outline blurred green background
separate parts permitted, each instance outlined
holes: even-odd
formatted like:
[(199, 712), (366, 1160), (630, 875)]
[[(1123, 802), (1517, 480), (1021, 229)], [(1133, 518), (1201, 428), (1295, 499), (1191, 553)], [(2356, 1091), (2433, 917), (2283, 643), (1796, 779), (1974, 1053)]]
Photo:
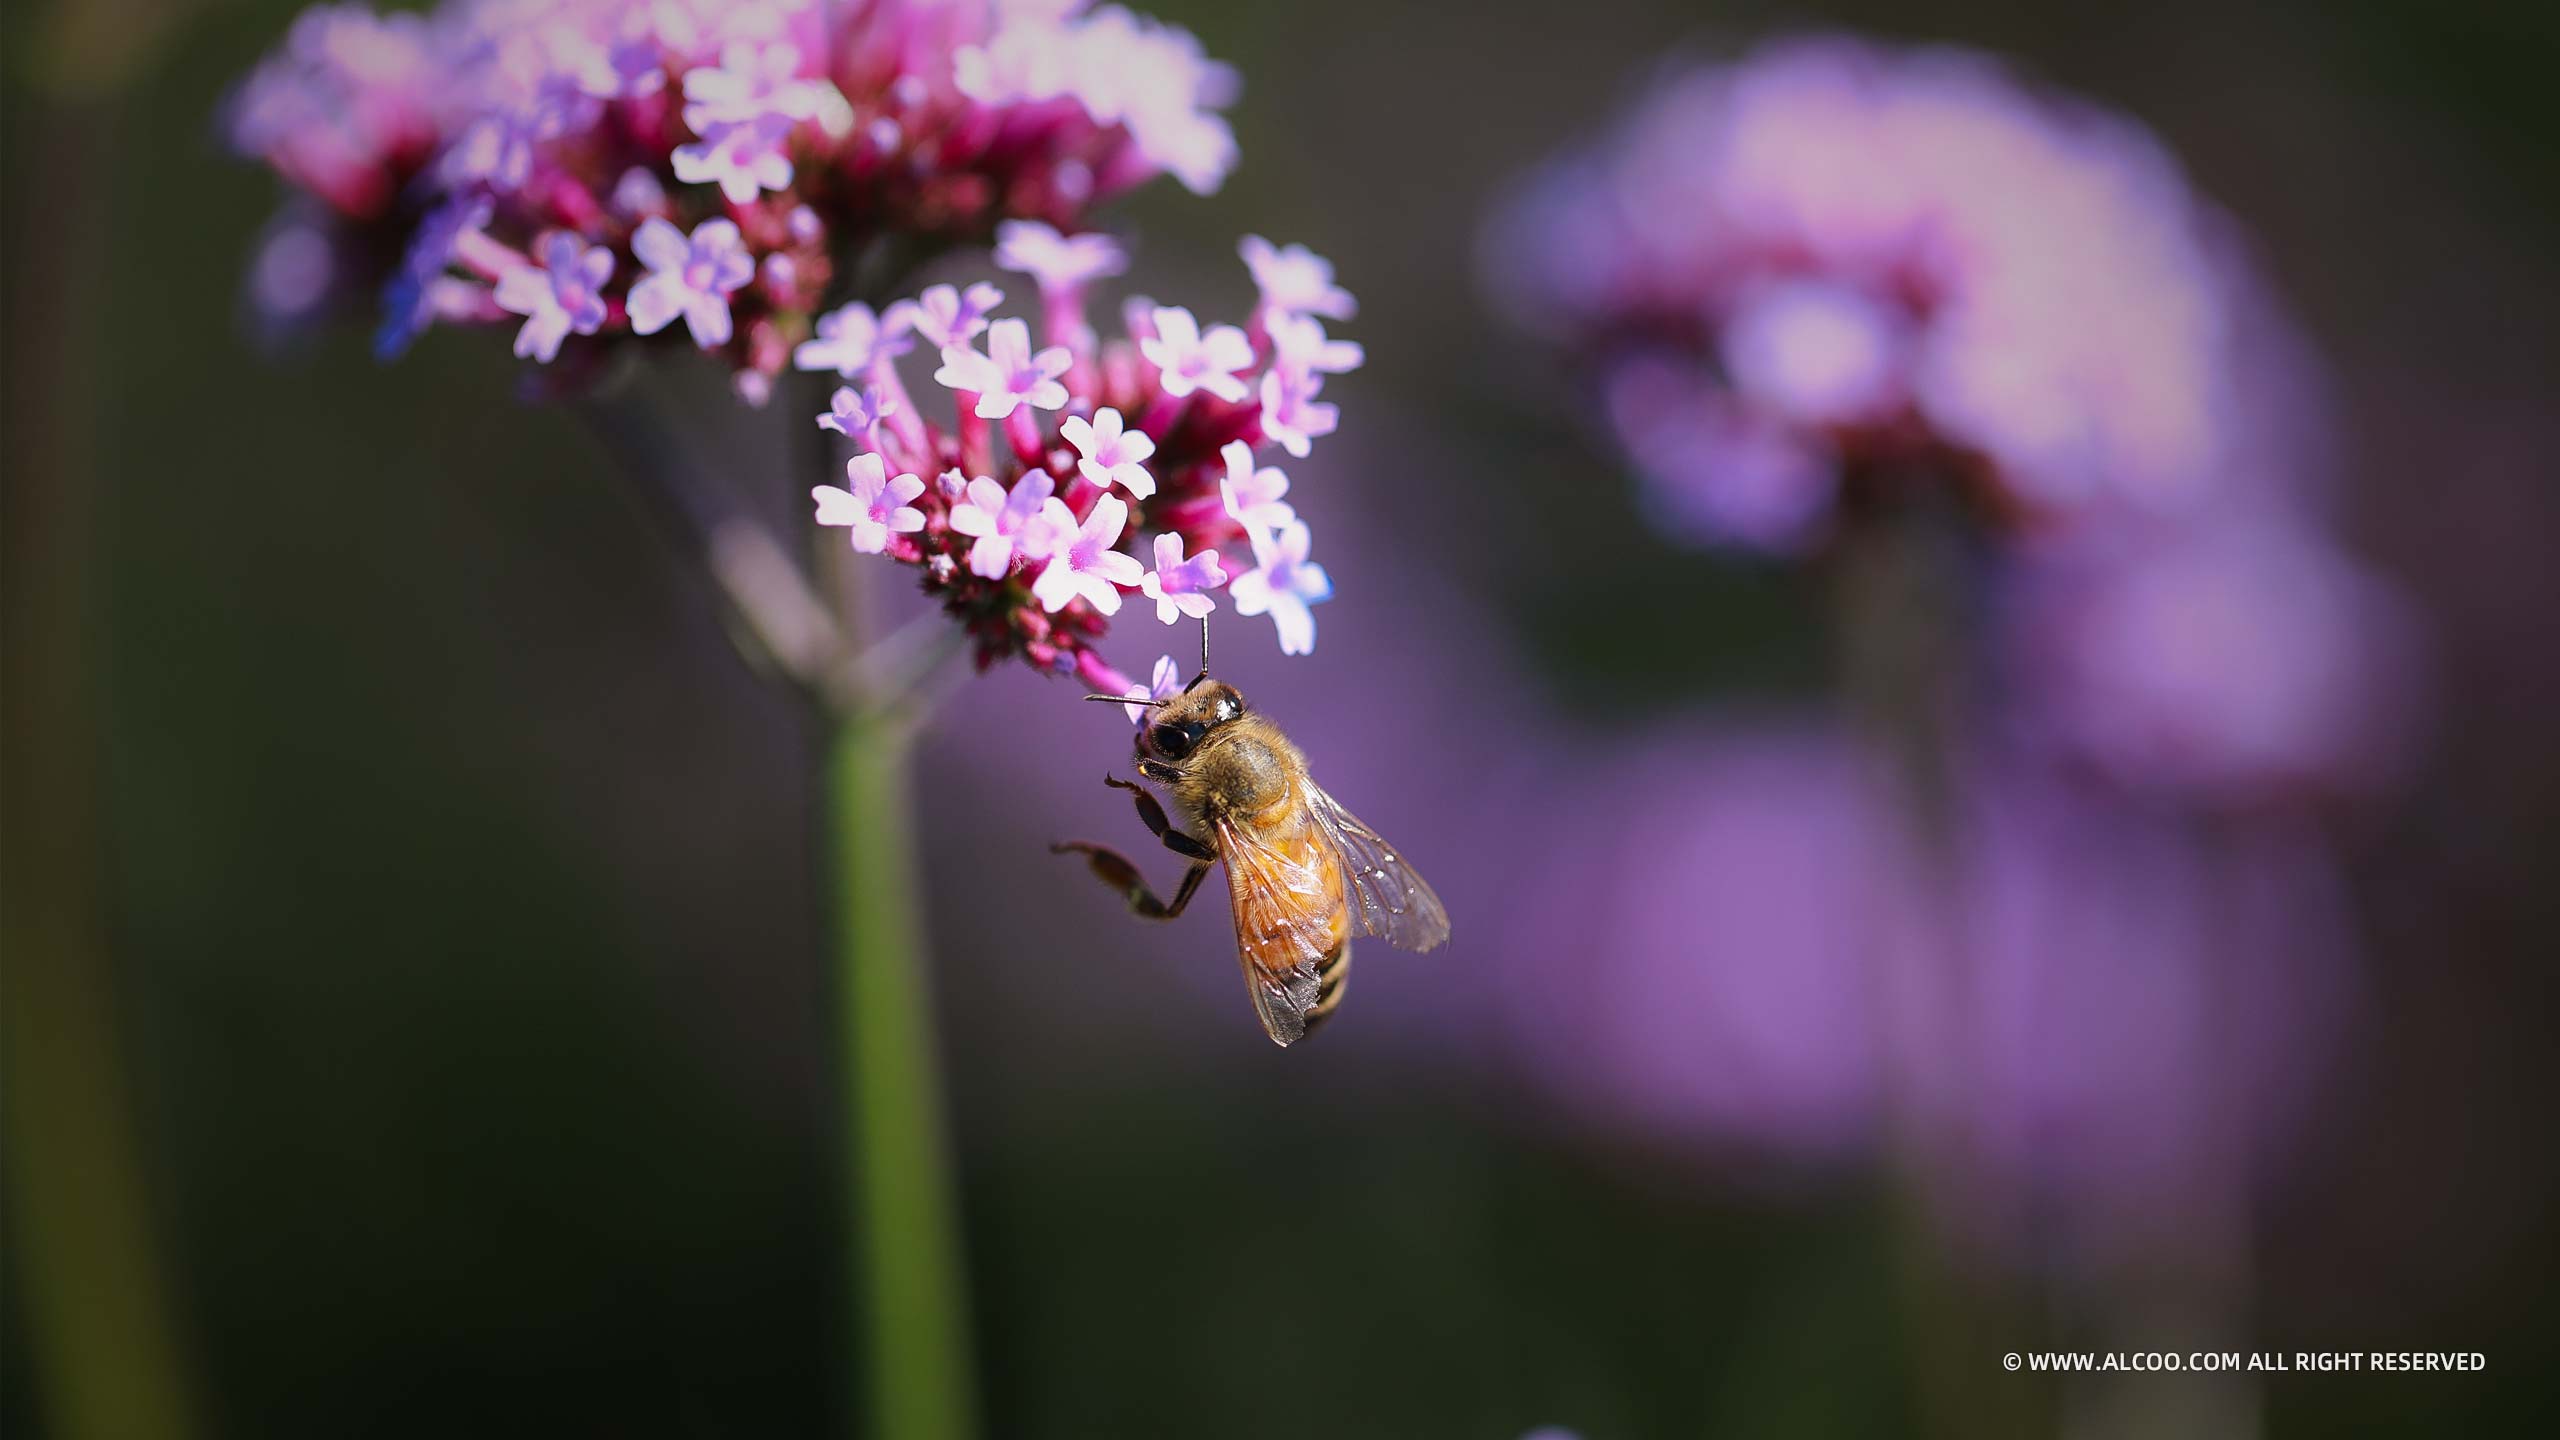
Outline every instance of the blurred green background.
[[(94, 886), (95, 943), (5, 957), (11, 1044), (47, 1034), (60, 985), (89, 986), (112, 1017), (156, 1256), (203, 1430), (214, 1435), (811, 1434), (846, 1426), (813, 725), (734, 658), (709, 603), (579, 427), (512, 400), (513, 366), (487, 338), (443, 333), (382, 369), (357, 328), (271, 355), (244, 325), (237, 279), (275, 190), (216, 143), (210, 117), (295, 7), (257, 3), (10, 15), (5, 106), (9, 902), (15, 922)], [(1976, 44), (2146, 120), (2256, 236), (2262, 263), (2331, 358), (2348, 430), (2352, 538), (2423, 600), (2440, 639), (2438, 752), (2409, 803), (2350, 838), (2370, 1023), (2257, 1235), (2267, 1347), (2482, 1350), (2485, 1375), (2299, 1378), (2264, 1392), (2271, 1435), (2526, 1433), (2553, 1403), (2552, 964), (2560, 948), (2560, 568), (2559, 416), (2560, 192), (2552, 8), (2488, 3), (2090, 7), (1989, 3), (1799, 7), (1310, 0), (1290, 6), (1151, 5), (1243, 69), (1242, 169), (1213, 201), (1152, 189), (1128, 209), (1151, 288), (1239, 297), (1232, 236), (1254, 229), (1328, 252), (1363, 299), (1370, 369), (1346, 384), (1346, 440), (1325, 483), (1376, 488), (1377, 523), (1412, 522), (1459, 484), (1484, 501), (1473, 543), (1436, 558), (1514, 671), (1604, 747), (1629, 706), (1809, 689), (1821, 652), (1787, 585), (1666, 554), (1638, 582), (1496, 559), (1538, 523), (1531, 487), (1580, 473), (1604, 506), (1624, 487), (1497, 377), (1507, 340), (1480, 312), (1467, 251), (1482, 203), (1519, 166), (1596, 123), (1662, 53), (1811, 24)], [(1417, 1058), (1382, 1024), (1285, 1056), (1120, 949), (1168, 952), (1231, 987), (1220, 923), (1138, 940), (1034, 843), (1118, 814), (973, 786), (957, 742), (926, 753), (924, 842), (990, 1435), (1513, 1436), (1545, 1422), (1616, 1436), (1899, 1434), (1908, 1382), (1879, 1191), (1859, 1174), (1772, 1175), (1540, 1121), (1502, 1066)], [(963, 692), (971, 743), (1034, 727), (1077, 781), (1118, 757), (1113, 727), (1059, 725), (1054, 691), (1008, 676)], [(1054, 925), (1101, 997), (1054, 1025), (1019, 993), (987, 909)], [(12, 1174), (0, 1428), (41, 1434), (40, 1345), (21, 1309), (31, 1240)], [(1400, 742), (1300, 706), (1302, 738), (1358, 769), (1394, 764)], [(1363, 971), (1414, 1009), (1469, 982), (1457, 953)], [(804, 481), (744, 441), (735, 477), (782, 518)], [(1626, 618), (1674, 608), (1701, 617), (1678, 648)], [(88, 1098), (36, 1091), (10, 1107), (74, 1124)], [(1303, 693), (1378, 683), (1345, 667)]]

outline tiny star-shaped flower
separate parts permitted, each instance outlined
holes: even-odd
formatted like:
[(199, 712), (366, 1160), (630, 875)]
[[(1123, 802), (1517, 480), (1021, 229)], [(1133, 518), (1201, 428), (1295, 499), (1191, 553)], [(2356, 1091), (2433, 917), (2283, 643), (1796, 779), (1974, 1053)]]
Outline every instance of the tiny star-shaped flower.
[(1108, 235), (1093, 232), (1069, 236), (1038, 220), (1010, 220), (998, 226), (994, 261), (1000, 268), (1029, 275), (1044, 293), (1074, 289), (1100, 278), (1117, 275), (1126, 267), (1126, 252)]
[(775, 115), (793, 121), (814, 118), (824, 106), (832, 86), (826, 81), (798, 77), (801, 54), (796, 45), (781, 41), (762, 46), (742, 39), (725, 46), (718, 66), (698, 66), (684, 75), (685, 124), (701, 135), (717, 124), (750, 122)]
[(911, 349), (914, 341), (908, 330), (913, 310), (893, 305), (886, 316), (876, 315), (868, 305), (856, 301), (820, 316), (815, 325), (815, 338), (800, 343), (793, 351), (794, 366), (805, 371), (834, 369), (841, 377), (853, 378), (878, 360), (894, 359)]
[(921, 495), (925, 483), (913, 473), (887, 478), (883, 461), (877, 454), (865, 454), (849, 460), (846, 470), (852, 486), (850, 491), (832, 486), (814, 486), (812, 493), (817, 505), (816, 521), (819, 525), (847, 527), (852, 548), (859, 553), (882, 554), (893, 533), (913, 533), (924, 529), (925, 516), (907, 503)]
[(1240, 328), (1218, 324), (1203, 334), (1194, 316), (1182, 307), (1157, 307), (1152, 314), (1153, 336), (1140, 340), (1141, 353), (1160, 370), (1160, 382), (1165, 395), (1179, 399), (1201, 389), (1231, 403), (1242, 402), (1251, 391), (1241, 374), (1256, 363), (1251, 344)]
[(1274, 365), (1327, 374), (1345, 374), (1360, 367), (1365, 362), (1365, 350), (1358, 342), (1328, 338), (1321, 322), (1309, 316), (1282, 312), (1269, 315), (1264, 325), (1273, 343)]
[(963, 492), (966, 498), (953, 505), (948, 519), (954, 532), (976, 538), (969, 557), (970, 570), (984, 579), (1002, 579), (1016, 559), (1043, 560), (1058, 538), (1051, 521), (1042, 517), (1055, 488), (1053, 478), (1044, 471), (1033, 471), (1018, 479), (1009, 493), (990, 477), (977, 477), (968, 482)]
[(1247, 530), (1279, 528), (1295, 521), (1294, 508), (1283, 499), (1290, 485), (1285, 474), (1277, 468), (1256, 468), (1251, 444), (1241, 440), (1229, 442), (1220, 452), (1227, 470), (1219, 485), (1225, 512)]
[(756, 270), (735, 223), (725, 218), (706, 220), (687, 236), (667, 220), (652, 217), (633, 232), (632, 249), (651, 272), (633, 285), (627, 303), (634, 332), (651, 335), (682, 314), (698, 347), (709, 350), (729, 341), (733, 329), (727, 296), (749, 282)]
[(1216, 607), (1209, 593), (1228, 582), (1219, 552), (1211, 548), (1185, 559), (1183, 540), (1178, 534), (1158, 534), (1154, 541), (1155, 569), (1142, 578), (1141, 593), (1156, 601), (1158, 618), (1163, 624), (1174, 624), (1179, 616), (1203, 618)]
[(495, 286), (495, 300), (503, 309), (528, 317), (513, 346), (517, 357), (532, 356), (542, 363), (553, 361), (567, 333), (594, 334), (607, 316), (601, 288), (611, 277), (615, 267), (613, 253), (605, 247), (583, 247), (575, 236), (555, 232), (544, 239), (541, 268), (528, 265), (506, 272)]
[(830, 411), (816, 417), (817, 426), (845, 435), (865, 446), (876, 445), (876, 427), (897, 409), (896, 403), (887, 397), (875, 386), (865, 386), (859, 392), (851, 387), (838, 387), (831, 396)]
[(948, 388), (977, 396), (975, 414), (989, 420), (1006, 420), (1022, 403), (1049, 410), (1063, 409), (1070, 396), (1058, 378), (1074, 364), (1072, 354), (1062, 346), (1032, 352), (1027, 324), (1019, 319), (1005, 319), (988, 327), (988, 351), (983, 354), (965, 345), (946, 346), (942, 352), (944, 363), (934, 378)]
[(676, 148), (669, 159), (674, 175), (679, 182), (716, 184), (731, 203), (746, 206), (764, 190), (783, 191), (791, 185), (795, 171), (785, 147), (793, 121), (777, 114), (751, 120), (711, 124), (698, 142)]
[(1127, 504), (1114, 494), (1100, 497), (1080, 527), (1063, 502), (1053, 497), (1044, 503), (1042, 513), (1056, 544), (1033, 588), (1033, 594), (1046, 611), (1054, 613), (1081, 596), (1101, 615), (1114, 615), (1121, 605), (1120, 586), (1138, 586), (1145, 572), (1137, 559), (1113, 549), (1126, 525)]
[(1003, 292), (991, 283), (977, 282), (963, 292), (951, 284), (939, 284), (927, 288), (911, 305), (911, 322), (916, 333), (937, 349), (966, 345), (987, 327), (986, 316), (1003, 300)]
[(1357, 315), (1356, 299), (1335, 283), (1332, 264), (1301, 243), (1277, 247), (1259, 235), (1246, 235), (1240, 243), (1240, 254), (1249, 267), (1266, 308), (1277, 313), (1318, 315), (1347, 321)]
[(1274, 531), (1256, 528), (1249, 533), (1257, 566), (1235, 577), (1229, 585), (1229, 598), (1239, 616), (1271, 614), (1284, 654), (1311, 654), (1317, 632), (1310, 607), (1331, 598), (1332, 588), (1323, 567), (1308, 560), (1312, 534), (1303, 522), (1293, 522)]
[[(1181, 669), (1169, 654), (1160, 656), (1154, 665), (1148, 685), (1131, 684), (1124, 693), (1134, 702), (1157, 702), (1171, 699), (1182, 693), (1184, 682)], [(1144, 703), (1131, 703), (1123, 707), (1133, 724), (1143, 723), (1148, 706)]]
[(1312, 371), (1276, 364), (1263, 374), (1260, 384), (1260, 422), (1265, 435), (1294, 457), (1304, 458), (1311, 452), (1312, 440), (1333, 433), (1338, 425), (1338, 407), (1315, 398), (1322, 388), (1321, 378)]
[(1144, 431), (1126, 429), (1118, 409), (1106, 406), (1097, 410), (1090, 421), (1073, 415), (1060, 422), (1059, 433), (1082, 455), (1077, 468), (1093, 484), (1107, 488), (1116, 482), (1140, 500), (1154, 495), (1156, 483), (1143, 464), (1155, 451), (1155, 441)]

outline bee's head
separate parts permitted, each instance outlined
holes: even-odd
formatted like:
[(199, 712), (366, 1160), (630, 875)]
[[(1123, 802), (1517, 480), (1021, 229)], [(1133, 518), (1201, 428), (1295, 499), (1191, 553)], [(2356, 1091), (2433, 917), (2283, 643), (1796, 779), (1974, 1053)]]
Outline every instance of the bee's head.
[(1139, 746), (1146, 754), (1177, 763), (1189, 757), (1209, 733), (1245, 714), (1244, 698), (1232, 686), (1212, 678), (1203, 670), (1182, 693), (1153, 706), (1139, 735)]

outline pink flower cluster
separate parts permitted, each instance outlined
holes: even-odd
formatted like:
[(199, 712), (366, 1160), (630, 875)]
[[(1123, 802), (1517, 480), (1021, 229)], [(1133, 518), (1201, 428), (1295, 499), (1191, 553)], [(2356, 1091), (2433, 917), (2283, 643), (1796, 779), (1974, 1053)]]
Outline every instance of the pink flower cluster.
[(271, 311), (308, 306), (374, 280), (386, 282), (381, 349), (394, 354), (431, 322), (515, 325), (517, 353), (550, 363), (578, 338), (682, 332), (735, 367), (743, 394), (760, 401), (811, 329), (830, 285), (864, 265), (894, 274), (939, 243), (982, 243), (999, 220), (1032, 217), (1071, 231), (1100, 203), (1161, 173), (1205, 194), (1235, 163), (1234, 137), (1217, 109), (1233, 99), (1236, 78), (1183, 31), (1085, 0), (450, 0), (432, 13), (377, 15), (354, 4), (315, 7), (241, 87), (230, 110), (231, 139), (310, 197), (270, 236), (256, 291)]
[[(1267, 446), (1301, 456), (1337, 423), (1335, 406), (1319, 398), (1326, 379), (1363, 363), (1361, 346), (1327, 336), (1321, 317), (1350, 317), (1355, 305), (1318, 255), (1248, 237), (1241, 248), (1262, 296), (1247, 326), (1201, 322), (1190, 310), (1133, 296), (1123, 303), (1124, 338), (1101, 340), (1086, 314), (1090, 282), (1120, 272), (1125, 257), (1107, 236), (1063, 234), (1039, 220), (1013, 220), (1000, 229), (997, 263), (1034, 281), (1042, 325), (996, 313), (1005, 297), (993, 284), (937, 285), (877, 312), (857, 301), (821, 318), (795, 363), (846, 379), (817, 423), (854, 443), (845, 485), (815, 488), (818, 524), (845, 528), (851, 548), (920, 567), (924, 586), (974, 638), (981, 668), (1015, 655), (1109, 693), (1143, 693), (1094, 648), (1133, 593), (1166, 625), (1209, 615), (1222, 595), (1239, 616), (1271, 616), (1284, 653), (1308, 654), (1316, 636), (1311, 607), (1331, 597), (1330, 578), (1310, 557), (1311, 532), (1287, 500), (1288, 477), (1258, 458)], [(931, 377), (950, 396), (950, 421), (936, 424), (911, 396), (897, 363), (912, 352), (937, 362)]]
[(1643, 472), (1665, 522), (1715, 542), (1789, 552), (1820, 544), (1843, 511), (1933, 477), (2002, 525), (2073, 520), (2097, 509), (2161, 513), (2210, 497), (2236, 428), (2222, 265), (2208, 237), (2214, 223), (2154, 141), (2130, 122), (2024, 89), (1988, 58), (1947, 50), (1891, 51), (1844, 38), (1780, 42), (1735, 64), (1689, 72), (1647, 97), (1617, 133), (1548, 167), (1495, 216), (1484, 246), (1491, 291), (1518, 322), (1561, 345), (1598, 384), (1607, 427)]
[(2389, 774), (2417, 684), (2413, 630), (2395, 596), (2331, 544), (2318, 508), (2317, 368), (2237, 256), (2226, 219), (2190, 191), (2173, 162), (2135, 122), (2025, 88), (1985, 56), (1830, 38), (1779, 42), (1733, 64), (1688, 72), (1644, 99), (1620, 130), (1523, 184), (1486, 228), (1483, 260), (1493, 297), (1593, 385), (1594, 412), (1637, 471), (1661, 528), (1706, 543), (1792, 556), (1821, 551), (1842, 535), (1955, 511), (1996, 544), (1977, 547), (1977, 642), (2016, 731), (2078, 770), (2191, 804), (2249, 807), (2364, 786)]

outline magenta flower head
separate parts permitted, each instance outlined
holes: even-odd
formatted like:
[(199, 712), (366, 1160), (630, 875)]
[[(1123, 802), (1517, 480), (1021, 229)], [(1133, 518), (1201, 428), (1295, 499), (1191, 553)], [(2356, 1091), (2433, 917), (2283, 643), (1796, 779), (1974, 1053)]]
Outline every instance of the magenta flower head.
[[(1123, 296), (1124, 333), (1104, 336), (1086, 319), (1093, 290), (1128, 270), (1127, 250), (1097, 223), (1098, 207), (1161, 175), (1208, 195), (1236, 163), (1236, 140), (1220, 112), (1237, 98), (1237, 77), (1182, 30), (1091, 0), (757, 1), (447, 0), (423, 15), (377, 18), (352, 5), (315, 8), (233, 99), (229, 138), (301, 193), (254, 287), (277, 312), (307, 310), (349, 280), (389, 284), (379, 351), (395, 355), (429, 327), (509, 324), (528, 358), (557, 365), (552, 393), (576, 393), (616, 348), (692, 346), (732, 367), (737, 393), (760, 404), (787, 368), (841, 380), (817, 424), (848, 439), (848, 483), (814, 487), (816, 523), (846, 530), (852, 550), (908, 565), (972, 639), (981, 666), (1014, 658), (1118, 692), (1099, 642), (1131, 593), (1185, 616), (1203, 615), (1238, 577), (1224, 556), (1267, 555), (1247, 586), (1278, 617), (1291, 654), (1313, 645), (1303, 609), (1325, 589), (1281, 476), (1253, 458), (1279, 449), (1300, 457), (1341, 422), (1324, 384), (1361, 363), (1360, 346), (1324, 333), (1357, 309), (1327, 260), (1299, 244), (1249, 240), (1242, 250), (1262, 300), (1242, 325)], [(922, 267), (967, 253), (1029, 277), (1037, 308), (1006, 315), (1004, 290), (982, 280), (923, 281)], [(805, 638), (785, 617), (782, 650)]]
[[(1283, 343), (1274, 315), (1259, 346), (1236, 324), (1201, 324), (1189, 310), (1132, 298), (1127, 334), (1103, 340), (1084, 330), (1083, 308), (1050, 304), (1057, 286), (1081, 291), (1102, 274), (1100, 247), (1079, 247), (1073, 264), (1056, 251), (1064, 237), (1011, 231), (1013, 261), (1040, 260), (1045, 333), (994, 309), (1003, 299), (992, 287), (944, 285), (881, 311), (878, 325), (909, 324), (928, 342), (949, 335), (933, 373), (948, 407), (907, 403), (899, 368), (877, 354), (845, 353), (870, 382), (860, 395), (845, 390), (819, 423), (851, 433), (866, 427), (888, 472), (947, 476), (903, 500), (924, 518), (876, 551), (919, 568), (923, 585), (974, 638), (981, 666), (1018, 656), (1046, 673), (1075, 673), (1101, 693), (1120, 694), (1127, 683), (1098, 648), (1133, 592), (1166, 623), (1209, 615), (1226, 595), (1243, 616), (1272, 615), (1285, 654), (1310, 653), (1316, 634), (1309, 608), (1331, 595), (1331, 580), (1312, 556), (1312, 532), (1288, 502), (1289, 477), (1261, 461), (1284, 444), (1285, 419), (1262, 403), (1271, 375), (1292, 365), (1346, 370), (1359, 361), (1358, 346), (1301, 331)], [(851, 503), (820, 493), (821, 508), (843, 515)], [(1239, 573), (1232, 558), (1251, 553), (1255, 566)], [(861, 332), (866, 315), (855, 315), (843, 333)], [(838, 369), (834, 350), (811, 357)]]
[(1481, 246), (1487, 287), (1497, 305), (1595, 384), (1587, 397), (1598, 424), (1647, 482), (1658, 518), (1707, 542), (1786, 552), (1815, 547), (1868, 507), (1946, 494), (2001, 534), (2069, 528), (2097, 515), (2177, 516), (2221, 501), (2256, 413), (2232, 344), (2247, 286), (2219, 240), (2226, 222), (2189, 191), (2172, 160), (2133, 122), (2027, 88), (1987, 58), (1948, 50), (1896, 51), (1845, 38), (1779, 42), (1734, 64), (1690, 71), (1646, 96), (1616, 131), (1531, 178), (1494, 216)]
[[(394, 354), (428, 324), (522, 324), (522, 354), (539, 360), (655, 335), (682, 315), (691, 340), (762, 380), (739, 391), (763, 395), (832, 304), (838, 279), (989, 240), (1010, 221), (1007, 263), (1026, 263), (1048, 292), (1112, 272), (1114, 247), (1090, 229), (1094, 208), (1162, 174), (1212, 193), (1236, 160), (1233, 135), (1217, 111), (1235, 98), (1235, 77), (1183, 31), (1085, 0), (778, 0), (750, 4), (448, 0), (425, 13), (375, 15), (358, 3), (314, 6), (233, 94), (223, 121), (234, 148), (274, 169), (308, 215), (263, 262), (251, 295), (277, 320), (298, 318), (319, 293), (390, 284), (382, 351)], [(559, 234), (612, 259), (596, 325), (509, 307), (494, 293)], [(735, 233), (707, 273), (675, 282), (640, 249), (650, 219), (697, 243), (715, 222)], [(445, 240), (459, 201), (485, 206), (467, 246), (411, 245), (412, 236)], [(732, 251), (762, 283), (730, 285)], [(513, 282), (510, 298), (532, 305), (526, 281)]]

